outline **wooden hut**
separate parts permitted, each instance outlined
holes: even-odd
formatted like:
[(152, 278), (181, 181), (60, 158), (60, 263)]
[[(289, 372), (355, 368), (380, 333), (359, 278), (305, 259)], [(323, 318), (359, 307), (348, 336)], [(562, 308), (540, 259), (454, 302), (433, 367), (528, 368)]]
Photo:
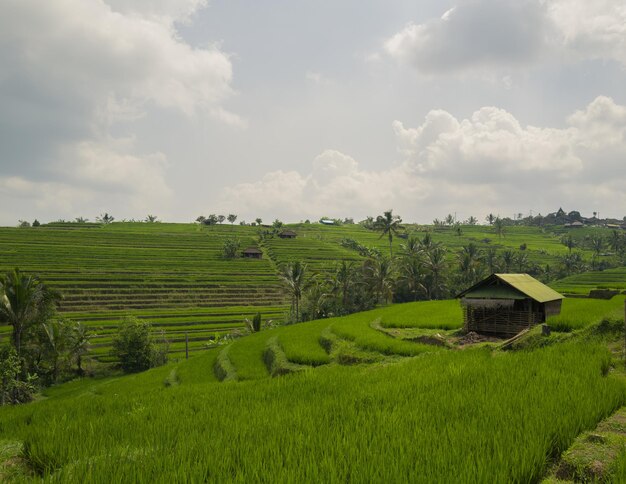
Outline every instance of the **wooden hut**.
[(280, 238), (285, 239), (291, 239), (296, 238), (297, 235), (296, 232), (295, 232), (291, 230), (284, 230), (278, 234)]
[(262, 256), (263, 252), (257, 247), (247, 247), (242, 253), (243, 257), (246, 258), (262, 259)]
[(546, 321), (547, 317), (560, 314), (563, 296), (527, 274), (494, 274), (459, 294), (464, 315), (464, 330), (483, 334), (507, 337), (513, 336), (525, 329)]

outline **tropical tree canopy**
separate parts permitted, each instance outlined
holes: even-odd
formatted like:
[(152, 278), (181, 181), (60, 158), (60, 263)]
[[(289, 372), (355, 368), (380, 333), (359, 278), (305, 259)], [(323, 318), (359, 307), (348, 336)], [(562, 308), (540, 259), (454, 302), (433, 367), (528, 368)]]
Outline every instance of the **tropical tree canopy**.
[(383, 216), (378, 216), (374, 224), (374, 229), (381, 232), (380, 239), (386, 235), (388, 236), (390, 251), (390, 256), (393, 257), (392, 244), (394, 235), (398, 235), (399, 231), (403, 228), (401, 224), (402, 220), (401, 217), (393, 215), (392, 210), (384, 212)]
[(21, 356), (22, 336), (25, 330), (36, 324), (46, 322), (53, 312), (60, 297), (57, 293), (51, 290), (36, 276), (23, 274), (17, 269), (6, 274), (0, 281), (0, 322), (13, 326), (12, 340), (18, 356)]

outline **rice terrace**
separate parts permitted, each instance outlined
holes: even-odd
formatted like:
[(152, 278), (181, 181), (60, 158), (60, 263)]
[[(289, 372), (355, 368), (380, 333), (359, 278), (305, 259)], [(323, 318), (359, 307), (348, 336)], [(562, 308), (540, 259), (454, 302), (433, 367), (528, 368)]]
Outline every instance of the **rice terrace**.
[(244, 0), (0, 0), (0, 483), (531, 484), (626, 483), (626, 1), (541, 0), (249, 1)]
[[(626, 281), (623, 269), (626, 233), (591, 219), (583, 229), (567, 230), (567, 215), (549, 214), (540, 227), (537, 220), (421, 225), (403, 224), (391, 211), (357, 224), (349, 221), (233, 225), (202, 217), (192, 225), (151, 222), (61, 222), (0, 229), (4, 292), (14, 298), (19, 283), (54, 294), (52, 306), (26, 324), (20, 348), (23, 370), (7, 346), (4, 355), (3, 402), (35, 400), (1, 409), (2, 477), (10, 481), (49, 480), (65, 482), (253, 480), (296, 481), (522, 482), (626, 479), (626, 428), (601, 423), (626, 404), (626, 377), (623, 340)], [(523, 324), (510, 335), (504, 322), (472, 330), (464, 319), (464, 300), (496, 312), (523, 305), (525, 294), (560, 294), (540, 283), (541, 279), (567, 296), (548, 314)], [(14, 342), (16, 323), (6, 318), (1, 333), (5, 346)], [(244, 258), (243, 247), (258, 247), (261, 258)], [(502, 276), (486, 278), (491, 272), (528, 273), (534, 276)], [(22, 381), (19, 374), (25, 370), (39, 379)], [(607, 249), (594, 251), (594, 240), (600, 238)]]

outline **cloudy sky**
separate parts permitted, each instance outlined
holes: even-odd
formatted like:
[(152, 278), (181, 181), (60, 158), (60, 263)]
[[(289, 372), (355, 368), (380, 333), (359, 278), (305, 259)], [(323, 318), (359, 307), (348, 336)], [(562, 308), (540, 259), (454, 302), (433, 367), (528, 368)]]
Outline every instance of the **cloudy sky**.
[(460, 218), (496, 213), (508, 216), (565, 209), (616, 217), (626, 216), (626, 0), (343, 0), (53, 0), (0, 0), (0, 225), (15, 225), (19, 219), (47, 221), (110, 213), (118, 219), (143, 218), (150, 213), (168, 221), (193, 221), (199, 214), (234, 213), (249, 221), (257, 217), (294, 221), (325, 216), (362, 218), (392, 208), (407, 221), (427, 222), (455, 211)]

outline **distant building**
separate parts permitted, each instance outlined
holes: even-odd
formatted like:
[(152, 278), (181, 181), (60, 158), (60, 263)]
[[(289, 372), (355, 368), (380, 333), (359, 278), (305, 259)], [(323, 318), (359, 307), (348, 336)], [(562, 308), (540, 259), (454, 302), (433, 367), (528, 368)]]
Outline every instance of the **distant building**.
[(330, 219), (321, 219), (320, 222), (321, 224), (328, 225), (335, 225), (335, 221)]
[(297, 237), (297, 233), (291, 230), (284, 230), (278, 234), (279, 237), (285, 239), (292, 239)]
[(565, 228), (580, 228), (584, 227), (584, 224), (582, 222), (578, 221), (573, 221), (575, 222), (563, 224)]
[(242, 251), (242, 256), (245, 258), (262, 259), (263, 252), (257, 247), (249, 247)]
[(527, 274), (494, 274), (457, 295), (463, 308), (464, 318), (464, 328), (467, 332), (472, 331), (483, 334), (508, 337), (516, 335), (521, 331), (543, 322), (550, 316), (560, 314), (563, 296), (549, 287), (543, 284)]

